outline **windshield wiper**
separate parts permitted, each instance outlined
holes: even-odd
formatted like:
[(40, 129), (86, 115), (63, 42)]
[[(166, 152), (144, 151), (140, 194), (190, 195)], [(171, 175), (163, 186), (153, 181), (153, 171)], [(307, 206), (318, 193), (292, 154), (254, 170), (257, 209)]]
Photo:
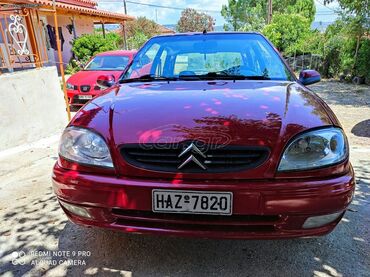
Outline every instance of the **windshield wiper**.
[(140, 82), (144, 82), (161, 81), (174, 81), (178, 80), (178, 78), (172, 77), (159, 76), (157, 75), (151, 74), (147, 74), (136, 78), (124, 79), (120, 80), (119, 82), (120, 84), (125, 83)]
[(253, 75), (249, 76), (241, 76), (245, 79), (243, 80), (270, 80), (272, 79), (268, 77), (263, 75)]
[(181, 80), (232, 80), (270, 80), (270, 78), (266, 76), (262, 75), (250, 75), (252, 76), (238, 75), (229, 74), (222, 72), (208, 72), (210, 73), (199, 75), (180, 75), (179, 78)]

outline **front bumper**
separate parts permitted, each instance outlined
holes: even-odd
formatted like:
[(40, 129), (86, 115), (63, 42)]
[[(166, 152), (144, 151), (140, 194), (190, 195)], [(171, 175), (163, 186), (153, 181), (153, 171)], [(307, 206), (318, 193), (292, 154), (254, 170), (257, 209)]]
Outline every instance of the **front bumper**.
[[(355, 185), (353, 170), (344, 175), (328, 179), (302, 180), (229, 181), (179, 183), (174, 181), (144, 180), (129, 179), (89, 174), (63, 169), (57, 163), (54, 168), (53, 181), (54, 191), (60, 201), (85, 208), (90, 214), (90, 218), (82, 217), (71, 213), (63, 208), (70, 220), (78, 224), (119, 230), (127, 232), (161, 234), (212, 238), (257, 239), (290, 238), (323, 235), (332, 231), (340, 220), (353, 197)], [(233, 192), (233, 216), (217, 216), (166, 214), (152, 213), (151, 195), (154, 188), (181, 190), (200, 190)], [(343, 212), (335, 221), (318, 228), (306, 229), (302, 227), (308, 217), (335, 213)]]
[[(89, 92), (83, 92), (83, 93), (76, 90), (67, 90), (68, 100), (69, 104), (72, 106), (76, 106), (81, 107), (87, 103), (89, 101), (101, 93), (100, 91), (96, 91), (91, 89)], [(85, 96), (89, 95), (93, 97), (90, 99), (79, 99), (80, 94), (81, 95)]]

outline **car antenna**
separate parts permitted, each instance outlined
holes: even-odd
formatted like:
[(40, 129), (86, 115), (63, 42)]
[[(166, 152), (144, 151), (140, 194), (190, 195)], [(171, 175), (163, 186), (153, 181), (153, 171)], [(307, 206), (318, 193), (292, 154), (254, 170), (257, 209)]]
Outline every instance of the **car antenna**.
[(205, 28), (203, 31), (203, 34), (207, 34), (207, 30)]

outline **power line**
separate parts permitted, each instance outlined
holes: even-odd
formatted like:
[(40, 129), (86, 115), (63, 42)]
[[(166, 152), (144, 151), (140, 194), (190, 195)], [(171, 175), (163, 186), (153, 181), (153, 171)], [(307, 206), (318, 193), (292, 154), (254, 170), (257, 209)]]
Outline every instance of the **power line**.
[(333, 12), (327, 11), (329, 12), (316, 12), (316, 15), (331, 15), (338, 14), (338, 12), (331, 11)]
[[(181, 10), (181, 11), (186, 9), (188, 8), (175, 7), (159, 5), (146, 3), (142, 3), (133, 1), (126, 0), (127, 3), (139, 5), (152, 7), (156, 8), (160, 8), (176, 10)], [(220, 11), (213, 10), (197, 9), (197, 11), (209, 13), (220, 13)], [(103, 0), (97, 2), (104, 3), (120, 3), (119, 1), (113, 0)]]
[(334, 9), (329, 7), (320, 1), (319, 0), (315, 0), (315, 2), (319, 3), (320, 5), (326, 8), (335, 12), (338, 12)]
[[(165, 9), (178, 10), (182, 11), (188, 8), (178, 7), (174, 7), (161, 5), (145, 3), (135, 2), (137, 1), (126, 0), (126, 4), (127, 3), (138, 5), (151, 7), (156, 8), (161, 8)], [(331, 11), (328, 11), (316, 12), (316, 15), (331, 15), (338, 14), (339, 12), (335, 10), (324, 5), (324, 4), (317, 0), (314, 0), (317, 2), (330, 10)], [(118, 0), (98, 0), (99, 3), (122, 3)], [(220, 11), (213, 10), (197, 9), (197, 11), (209, 13), (220, 13)]]

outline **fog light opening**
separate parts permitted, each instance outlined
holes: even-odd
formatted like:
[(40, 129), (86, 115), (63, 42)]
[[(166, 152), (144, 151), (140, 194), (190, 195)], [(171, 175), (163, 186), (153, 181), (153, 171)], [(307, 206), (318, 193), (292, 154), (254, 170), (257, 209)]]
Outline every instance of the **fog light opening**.
[(80, 207), (75, 205), (69, 204), (65, 202), (59, 201), (62, 207), (63, 207), (71, 213), (78, 216), (86, 218), (92, 218), (92, 217), (86, 208)]
[(306, 229), (316, 228), (321, 227), (328, 224), (333, 222), (339, 218), (343, 213), (343, 211), (335, 213), (326, 215), (324, 215), (311, 217), (307, 218), (303, 225), (303, 228)]

